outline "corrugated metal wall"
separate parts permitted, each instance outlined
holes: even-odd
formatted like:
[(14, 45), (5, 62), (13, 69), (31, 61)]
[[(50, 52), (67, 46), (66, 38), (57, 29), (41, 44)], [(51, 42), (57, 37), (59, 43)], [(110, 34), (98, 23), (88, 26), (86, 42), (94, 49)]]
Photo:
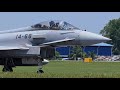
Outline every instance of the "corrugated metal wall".
[(70, 47), (58, 47), (57, 46), (56, 51), (60, 53), (60, 55), (64, 57), (68, 57), (69, 53), (69, 51)]
[(97, 47), (91, 46), (87, 46), (89, 47), (84, 47), (83, 50), (85, 52), (88, 54), (90, 53), (88, 52), (95, 52), (93, 53), (97, 54)]
[[(83, 51), (87, 53), (88, 54), (90, 53), (88, 52), (95, 51), (93, 52), (97, 55), (104, 56), (111, 56), (112, 54), (111, 48), (113, 47), (110, 46), (85, 46), (87, 47), (83, 47)], [(61, 54), (59, 55), (64, 55), (68, 56), (70, 52), (70, 49), (73, 49), (69, 47), (69, 46), (67, 47), (60, 47), (56, 48), (56, 52), (57, 51)]]
[(106, 56), (111, 56), (112, 53), (111, 50), (112, 47), (108, 47), (102, 46), (103, 47), (99, 47), (98, 50), (98, 55), (100, 55), (103, 56), (101, 55)]

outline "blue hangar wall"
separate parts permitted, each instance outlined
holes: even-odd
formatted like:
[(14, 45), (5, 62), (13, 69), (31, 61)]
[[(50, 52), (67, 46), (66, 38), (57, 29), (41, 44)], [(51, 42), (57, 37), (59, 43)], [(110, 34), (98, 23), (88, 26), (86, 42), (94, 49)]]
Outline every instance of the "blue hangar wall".
[[(113, 45), (105, 43), (98, 43), (100, 44), (95, 44), (90, 46), (82, 47), (83, 51), (87, 53), (88, 55), (89, 52), (93, 52), (97, 55), (104, 56), (111, 56), (112, 54), (112, 47)], [(64, 47), (57, 47), (56, 50), (57, 51), (60, 53), (61, 57), (68, 57), (68, 55), (69, 55), (72, 48), (70, 46), (66, 46)]]
[(71, 50), (70, 46), (66, 46), (62, 47), (58, 47), (57, 46), (56, 51), (59, 52), (61, 57), (68, 57), (69, 53), (70, 55), (70, 50)]

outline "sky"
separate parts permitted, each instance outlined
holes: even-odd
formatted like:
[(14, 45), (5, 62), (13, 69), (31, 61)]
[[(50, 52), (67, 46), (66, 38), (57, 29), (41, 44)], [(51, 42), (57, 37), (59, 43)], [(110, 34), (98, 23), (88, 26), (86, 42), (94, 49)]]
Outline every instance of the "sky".
[(62, 20), (67, 22), (83, 30), (85, 30), (86, 28), (87, 31), (99, 34), (100, 30), (102, 30), (104, 27), (109, 21), (110, 20), (114, 19), (118, 19), (120, 16), (120, 12), (0, 12), (0, 31), (2, 30), (6, 30), (19, 28), (33, 25), (44, 21), (51, 20)]

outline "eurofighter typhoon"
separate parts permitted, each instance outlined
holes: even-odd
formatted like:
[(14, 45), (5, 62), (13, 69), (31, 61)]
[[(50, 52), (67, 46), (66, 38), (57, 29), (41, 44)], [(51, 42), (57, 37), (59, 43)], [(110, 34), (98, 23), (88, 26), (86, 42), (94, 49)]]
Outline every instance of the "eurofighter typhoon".
[(43, 73), (42, 67), (48, 63), (50, 61), (46, 60), (47, 55), (48, 56), (51, 56), (52, 50), (55, 48), (53, 47), (64, 46), (70, 46), (75, 45), (86, 46), (98, 43), (109, 41), (110, 39), (97, 34), (82, 30), (64, 21), (55, 20), (53, 21), (47, 21), (39, 23), (34, 25), (16, 29), (0, 31), (0, 65), (4, 65), (3, 70), (1, 71), (5, 72), (9, 71), (11, 72), (14, 70), (11, 68), (17, 66), (22, 65), (38, 65), (39, 67), (37, 72), (39, 73)]

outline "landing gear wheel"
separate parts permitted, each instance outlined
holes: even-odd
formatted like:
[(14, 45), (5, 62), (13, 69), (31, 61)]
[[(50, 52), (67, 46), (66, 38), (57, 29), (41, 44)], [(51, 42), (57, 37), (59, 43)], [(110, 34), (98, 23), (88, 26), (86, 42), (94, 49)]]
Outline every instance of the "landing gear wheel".
[(1, 70), (4, 72), (6, 72), (6, 69), (4, 68)]
[(12, 67), (9, 67), (9, 71), (12, 72), (13, 72), (13, 71)]
[(37, 73), (44, 73), (44, 71), (42, 70), (38, 70)]
[(12, 58), (4, 58), (4, 66), (2, 70), (4, 72), (13, 72), (13, 71), (12, 67), (15, 66)]
[(12, 66), (11, 68), (10, 66), (8, 71), (8, 69), (4, 67), (2, 70), (4, 72), (13, 72)]

